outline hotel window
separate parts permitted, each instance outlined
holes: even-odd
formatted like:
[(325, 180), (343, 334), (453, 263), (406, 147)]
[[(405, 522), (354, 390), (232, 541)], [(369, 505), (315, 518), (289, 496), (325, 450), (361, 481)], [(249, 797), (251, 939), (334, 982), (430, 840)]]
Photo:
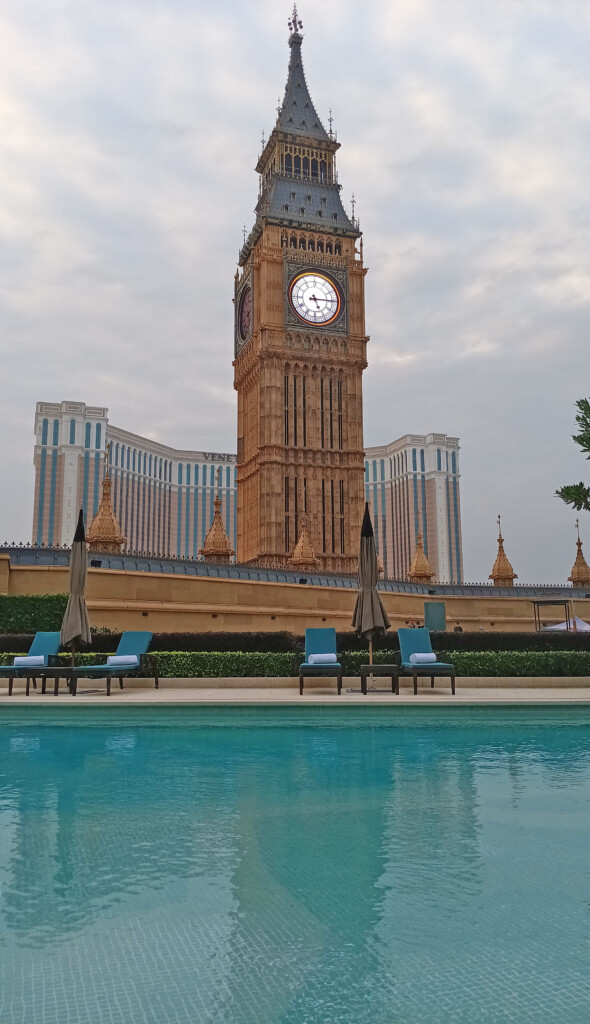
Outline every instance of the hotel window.
[(383, 481), (385, 478), (385, 463), (384, 459), (380, 459), (380, 479)]
[(377, 481), (377, 464), (376, 460), (373, 460), (372, 465), (372, 475), (373, 481)]
[(84, 443), (85, 448), (90, 448), (91, 438), (91, 424), (86, 422), (85, 429), (85, 445)]
[(365, 481), (369, 483), (369, 465), (368, 461), (365, 461)]
[(442, 467), (441, 450), (437, 448), (437, 470), (441, 471)]
[(425, 459), (424, 450), (420, 449), (420, 466), (421, 472), (425, 472)]
[(57, 446), (59, 443), (59, 420), (54, 418), (53, 425), (53, 434), (52, 441), (54, 446)]
[(71, 445), (75, 444), (76, 424), (75, 419), (71, 419), (70, 422), (69, 438), (69, 442)]
[(42, 431), (41, 444), (46, 446), (48, 438), (48, 419), (43, 419), (42, 424)]
[(135, 472), (137, 467), (137, 450), (133, 448), (132, 457), (132, 471)]
[(452, 474), (456, 474), (456, 456), (454, 452), (452, 452), (451, 455), (451, 468)]
[(226, 488), (230, 488), (231, 484), (230, 483), (231, 473), (230, 466), (226, 467)]
[(215, 466), (211, 464), (210, 471), (210, 486), (214, 487), (215, 481)]
[(186, 482), (187, 486), (190, 485), (191, 481), (191, 468), (190, 464), (187, 464), (186, 469)]
[(199, 465), (195, 463), (194, 470), (194, 483), (196, 487), (199, 483)]
[(412, 449), (412, 467), (413, 471), (417, 471), (417, 451), (416, 449)]
[(101, 449), (101, 425), (97, 423), (95, 429), (95, 449)]
[(179, 463), (178, 466), (178, 484), (182, 486), (183, 480), (183, 467), (181, 463)]
[(115, 465), (118, 466), (119, 464), (119, 443), (115, 443)]

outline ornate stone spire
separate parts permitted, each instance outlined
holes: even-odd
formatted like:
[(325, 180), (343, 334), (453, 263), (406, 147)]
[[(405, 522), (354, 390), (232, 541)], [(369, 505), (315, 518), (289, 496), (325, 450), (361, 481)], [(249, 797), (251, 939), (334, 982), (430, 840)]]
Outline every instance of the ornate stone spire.
[(572, 582), (573, 587), (586, 587), (590, 586), (590, 568), (587, 563), (582, 552), (582, 544), (579, 532), (579, 520), (576, 520), (577, 538), (577, 552), (575, 561), (570, 576), (568, 580)]
[(424, 583), (429, 583), (432, 581), (434, 574), (424, 550), (422, 533), (418, 531), (416, 539), (416, 549), (407, 578), (413, 582)]
[(304, 512), (301, 517), (301, 532), (292, 556), (288, 562), (288, 567), (297, 571), (312, 571), (317, 570), (319, 563), (316, 557), (307, 528), (307, 516)]
[(301, 32), (303, 26), (295, 6), (289, 24), (290, 33), (289, 46), (291, 51), (285, 95), (279, 109), (276, 127), (284, 132), (326, 142), (330, 141), (330, 137), (324, 128), (315, 109), (306, 83), (301, 56), (301, 47), (303, 39)]
[(203, 546), (199, 551), (206, 562), (221, 564), (229, 564), (230, 558), (235, 553), (232, 549), (223, 522), (221, 513), (222, 503), (219, 492), (221, 468), (218, 468), (217, 475), (218, 492), (214, 500), (214, 517)]
[(494, 586), (501, 587), (512, 587), (514, 579), (519, 577), (514, 573), (513, 568), (504, 551), (503, 544), (503, 538), (501, 534), (501, 517), (499, 514), (497, 520), (499, 529), (498, 542), (498, 553), (491, 573), (488, 578), (493, 580)]
[(98, 552), (118, 554), (126, 541), (114, 511), (111, 497), (112, 483), (109, 476), (109, 467), (111, 447), (110, 442), (107, 446), (105, 464), (105, 475), (103, 479), (101, 500), (98, 511), (89, 528), (87, 534), (88, 548), (90, 552)]

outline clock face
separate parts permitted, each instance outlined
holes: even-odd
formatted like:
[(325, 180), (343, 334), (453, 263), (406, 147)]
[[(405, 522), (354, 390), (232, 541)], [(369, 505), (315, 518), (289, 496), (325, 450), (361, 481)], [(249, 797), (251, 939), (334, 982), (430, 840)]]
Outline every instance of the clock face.
[(250, 334), (252, 323), (252, 289), (248, 286), (243, 291), (239, 302), (238, 323), (238, 328), (241, 342), (245, 342), (248, 338)]
[(339, 316), (342, 310), (342, 300), (340, 291), (333, 280), (324, 274), (317, 272), (303, 272), (295, 277), (289, 286), (289, 298), (292, 308), (299, 318), (312, 325), (325, 326), (334, 322)]

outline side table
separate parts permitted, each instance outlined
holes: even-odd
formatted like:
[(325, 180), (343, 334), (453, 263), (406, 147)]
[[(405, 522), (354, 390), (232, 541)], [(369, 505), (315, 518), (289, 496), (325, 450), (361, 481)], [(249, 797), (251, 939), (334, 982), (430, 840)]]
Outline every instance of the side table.
[(361, 665), (361, 690), (363, 694), (367, 695), (367, 678), (370, 676), (391, 678), (392, 684), (392, 692), (399, 696), (399, 683), (400, 667), (396, 665), (377, 664), (379, 665)]

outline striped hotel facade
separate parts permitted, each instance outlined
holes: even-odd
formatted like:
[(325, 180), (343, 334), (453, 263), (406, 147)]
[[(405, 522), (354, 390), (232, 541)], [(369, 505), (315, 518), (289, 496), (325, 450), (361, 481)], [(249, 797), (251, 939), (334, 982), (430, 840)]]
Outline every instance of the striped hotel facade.
[(108, 409), (79, 402), (37, 403), (35, 419), (35, 478), (33, 543), (71, 545), (77, 520), (77, 510), (82, 507), (88, 524), (98, 510), (107, 444), (111, 442), (110, 475), (113, 482), (113, 504), (129, 549), (165, 557), (196, 558), (213, 518), (218, 469), (225, 527), (234, 548), (236, 532), (236, 455), (175, 449), (118, 428), (108, 422)]
[[(98, 510), (107, 444), (111, 441), (110, 462), (114, 508), (130, 550), (149, 553), (159, 557), (197, 558), (213, 518), (218, 469), (225, 526), (233, 549), (236, 545), (236, 454), (173, 449), (110, 424), (107, 408), (66, 401), (59, 403), (37, 403), (35, 419), (35, 487), (32, 543), (71, 546), (80, 506), (88, 524)], [(438, 582), (460, 583), (463, 579), (459, 487), (459, 441), (443, 434), (408, 435), (386, 445), (365, 450), (365, 495), (371, 506), (378, 552), (388, 578), (405, 579), (412, 561), (419, 524), (423, 530), (425, 549)]]
[(407, 578), (416, 546), (416, 536), (419, 530), (423, 533), (425, 550), (437, 583), (463, 583), (463, 566), (459, 482), (459, 439), (443, 434), (407, 435), (389, 444), (365, 450), (365, 498), (370, 502), (378, 552), (388, 578), (401, 580)]

